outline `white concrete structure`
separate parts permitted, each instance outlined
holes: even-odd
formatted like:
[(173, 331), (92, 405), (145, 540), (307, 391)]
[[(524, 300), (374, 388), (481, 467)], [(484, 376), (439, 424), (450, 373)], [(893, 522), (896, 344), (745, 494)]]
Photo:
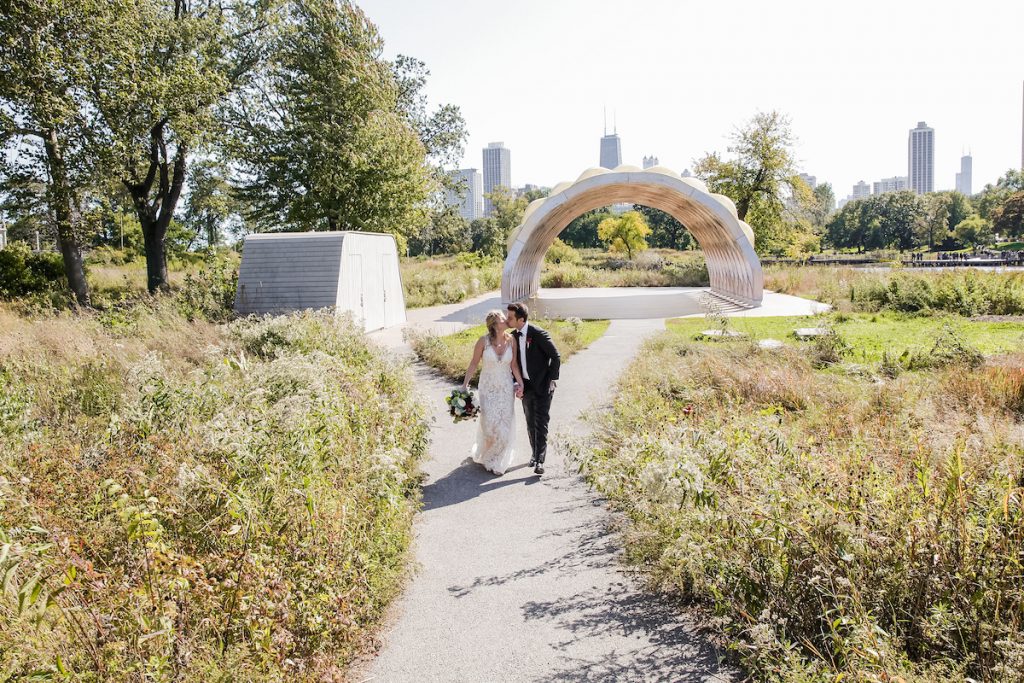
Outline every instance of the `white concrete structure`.
[(918, 194), (928, 193), (934, 191), (934, 130), (921, 120), (916, 128), (909, 131), (908, 142), (908, 188)]
[(241, 314), (283, 313), (303, 309), (335, 308), (339, 311), (348, 311), (370, 331), (404, 323), (406, 319), (404, 298), (395, 239), (392, 235), (361, 232), (297, 232), (248, 235), (245, 239), (234, 310)]
[(555, 239), (573, 219), (589, 210), (617, 203), (638, 203), (667, 212), (685, 225), (701, 246), (706, 260), (712, 293), (747, 307), (759, 306), (763, 297), (763, 277), (760, 263), (753, 249), (754, 234), (749, 225), (738, 219), (735, 205), (727, 196), (710, 193), (703, 182), (695, 178), (684, 178), (670, 169), (659, 167), (644, 170), (631, 166), (621, 166), (613, 170), (594, 168), (587, 170), (574, 182), (562, 183), (553, 188), (547, 198), (536, 200), (528, 206), (522, 224), (510, 235), (508, 255), (503, 269), (502, 298), (504, 302), (524, 301), (537, 297), (544, 255)]

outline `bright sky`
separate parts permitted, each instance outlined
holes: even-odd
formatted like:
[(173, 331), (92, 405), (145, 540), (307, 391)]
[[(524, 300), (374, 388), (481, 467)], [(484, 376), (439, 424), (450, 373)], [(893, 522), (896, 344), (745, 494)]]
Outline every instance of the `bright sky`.
[(974, 191), (1021, 163), (1022, 93), (1024, 83), (1024, 2), (1017, 0), (848, 2), (733, 0), (425, 0), (355, 0), (381, 29), (388, 57), (404, 53), (424, 60), (432, 73), (427, 90), (433, 103), (448, 102), (461, 106), (470, 134), (462, 167), (482, 168), (481, 150), (488, 142), (503, 141), (511, 150), (513, 184), (554, 185), (598, 164), (603, 108), (607, 105), (609, 131), (615, 111), (625, 162), (639, 166), (644, 155), (656, 155), (662, 164), (681, 172), (707, 151), (725, 151), (728, 133), (760, 111), (778, 109), (792, 118), (799, 169), (832, 183), (838, 199), (849, 195), (854, 182), (907, 174), (907, 132), (922, 120), (935, 129), (935, 189), (952, 189), (962, 150), (970, 148), (974, 159)]

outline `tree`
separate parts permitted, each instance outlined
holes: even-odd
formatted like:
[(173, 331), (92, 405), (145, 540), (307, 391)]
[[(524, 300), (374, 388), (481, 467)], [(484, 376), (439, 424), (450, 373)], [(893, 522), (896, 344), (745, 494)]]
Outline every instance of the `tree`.
[(981, 217), (991, 219), (993, 211), (1010, 195), (1016, 192), (1024, 191), (1024, 170), (1009, 169), (1004, 176), (1000, 177), (996, 184), (988, 184), (974, 198), (975, 209)]
[(663, 248), (681, 250), (693, 249), (696, 243), (693, 237), (686, 227), (671, 215), (666, 212), (647, 206), (636, 204), (633, 209), (641, 213), (651, 230), (650, 239), (650, 245), (657, 248)]
[(242, 171), (240, 192), (248, 207), (247, 216), (266, 229), (370, 230), (397, 234), (401, 240), (408, 240), (429, 224), (429, 202), (440, 188), (440, 170), (430, 164), (458, 157), (465, 134), (459, 110), (449, 106), (429, 115), (421, 92), (427, 73), (421, 62), (404, 57), (391, 64), (382, 58), (383, 45), (376, 28), (358, 8), (346, 0), (293, 0), (285, 5), (284, 17), (271, 39), (268, 55), (231, 108), (235, 133), (233, 146)]
[(874, 246), (880, 248), (895, 248), (903, 252), (918, 245), (916, 229), (926, 213), (921, 197), (909, 191), (897, 191), (870, 198), (869, 202), (873, 204), (878, 219), (877, 232), (872, 241)]
[(606, 207), (585, 212), (571, 221), (562, 232), (560, 236), (566, 243), (578, 249), (585, 248), (599, 248), (602, 243), (597, 231), (598, 226), (604, 219), (612, 216), (611, 212)]
[(475, 250), (491, 256), (504, 258), (507, 254), (507, 244), (512, 232), (521, 224), (528, 203), (524, 197), (517, 197), (508, 189), (500, 186), (485, 196), (491, 202), (493, 209), (490, 216), (479, 221), (474, 221), (473, 244)]
[(0, 146), (0, 178), (5, 186), (34, 184), (45, 188), (45, 201), (55, 226), (65, 276), (78, 304), (90, 305), (90, 295), (81, 252), (82, 245), (81, 200), (99, 168), (99, 161), (90, 142), (92, 127), (84, 101), (89, 85), (86, 71), (87, 63), (110, 48), (111, 33), (101, 20), (102, 3), (85, 0), (53, 0), (7, 3), (0, 13)]
[(185, 207), (184, 225), (191, 233), (190, 244), (201, 235), (208, 247), (217, 247), (224, 241), (224, 227), (239, 214), (240, 208), (227, 179), (228, 170), (223, 162), (213, 159), (209, 159), (193, 164), (189, 172), (189, 191)]
[(695, 162), (695, 174), (704, 181), (712, 192), (724, 194), (735, 202), (739, 219), (747, 221), (755, 231), (755, 243), (759, 251), (763, 253), (786, 248), (782, 220), (786, 196), (793, 191), (794, 165), (792, 151), (793, 139), (788, 118), (777, 112), (758, 113), (744, 128), (735, 132), (728, 150), (734, 157), (730, 160), (724, 160), (716, 153), (708, 154)]
[(142, 228), (147, 266), (147, 283), (150, 293), (167, 287), (167, 239), (185, 184), (192, 155), (212, 142), (220, 127), (217, 113), (235, 83), (244, 75), (248, 64), (241, 56), (244, 42), (260, 32), (260, 4), (251, 0), (142, 0), (131, 3), (105, 3), (104, 21), (116, 37), (110, 49), (89, 64), (90, 108), (96, 112), (96, 142), (103, 148), (107, 168), (117, 174), (129, 196)]
[(812, 224), (818, 228), (823, 228), (826, 224), (830, 215), (835, 211), (836, 202), (834, 192), (830, 183), (821, 183), (813, 189), (814, 204), (811, 210), (811, 216)]
[(457, 206), (446, 206), (442, 209), (432, 212), (429, 226), (418, 234), (410, 239), (409, 244), (410, 253), (414, 255), (426, 254), (430, 255), (448, 253), (456, 253), (471, 250), (473, 246), (471, 235), (470, 225), (460, 214)]
[(1024, 237), (1024, 191), (1019, 191), (1010, 195), (997, 207), (992, 212), (992, 226), (995, 231), (1007, 238), (1019, 238)]
[(641, 251), (647, 248), (646, 237), (652, 233), (643, 215), (637, 211), (628, 211), (620, 216), (605, 218), (598, 226), (599, 238), (607, 244), (611, 252), (626, 252), (631, 261), (635, 251)]
[(991, 222), (977, 215), (974, 215), (960, 222), (955, 228), (954, 232), (958, 241), (965, 245), (970, 246), (975, 250), (979, 247), (987, 246), (993, 242), (993, 234)]

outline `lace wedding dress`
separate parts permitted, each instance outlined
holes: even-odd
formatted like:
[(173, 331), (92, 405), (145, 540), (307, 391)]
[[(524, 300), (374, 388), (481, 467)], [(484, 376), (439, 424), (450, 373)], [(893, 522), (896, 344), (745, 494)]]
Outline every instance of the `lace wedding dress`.
[(513, 354), (511, 342), (500, 358), (488, 342), (483, 354), (478, 389), (480, 413), (477, 436), (472, 452), (473, 460), (495, 474), (503, 474), (511, 464), (514, 456), (514, 403), (515, 399), (511, 369)]

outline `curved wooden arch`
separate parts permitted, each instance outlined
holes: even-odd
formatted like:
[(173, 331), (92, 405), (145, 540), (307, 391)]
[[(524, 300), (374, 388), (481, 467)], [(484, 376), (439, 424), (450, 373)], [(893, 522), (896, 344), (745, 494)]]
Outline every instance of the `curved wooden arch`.
[(573, 219), (590, 210), (617, 203), (638, 203), (667, 212), (686, 226), (701, 247), (706, 259), (712, 291), (749, 307), (760, 306), (763, 295), (763, 276), (760, 262), (753, 248), (753, 233), (749, 225), (738, 219), (733, 201), (723, 195), (709, 193), (703, 182), (694, 178), (684, 178), (669, 169), (658, 167), (645, 170), (628, 166), (621, 166), (615, 169), (588, 169), (575, 182), (558, 184), (546, 198), (536, 200), (528, 207), (522, 223), (511, 235), (502, 278), (502, 298), (505, 303), (527, 300), (537, 295), (544, 256), (556, 238)]

